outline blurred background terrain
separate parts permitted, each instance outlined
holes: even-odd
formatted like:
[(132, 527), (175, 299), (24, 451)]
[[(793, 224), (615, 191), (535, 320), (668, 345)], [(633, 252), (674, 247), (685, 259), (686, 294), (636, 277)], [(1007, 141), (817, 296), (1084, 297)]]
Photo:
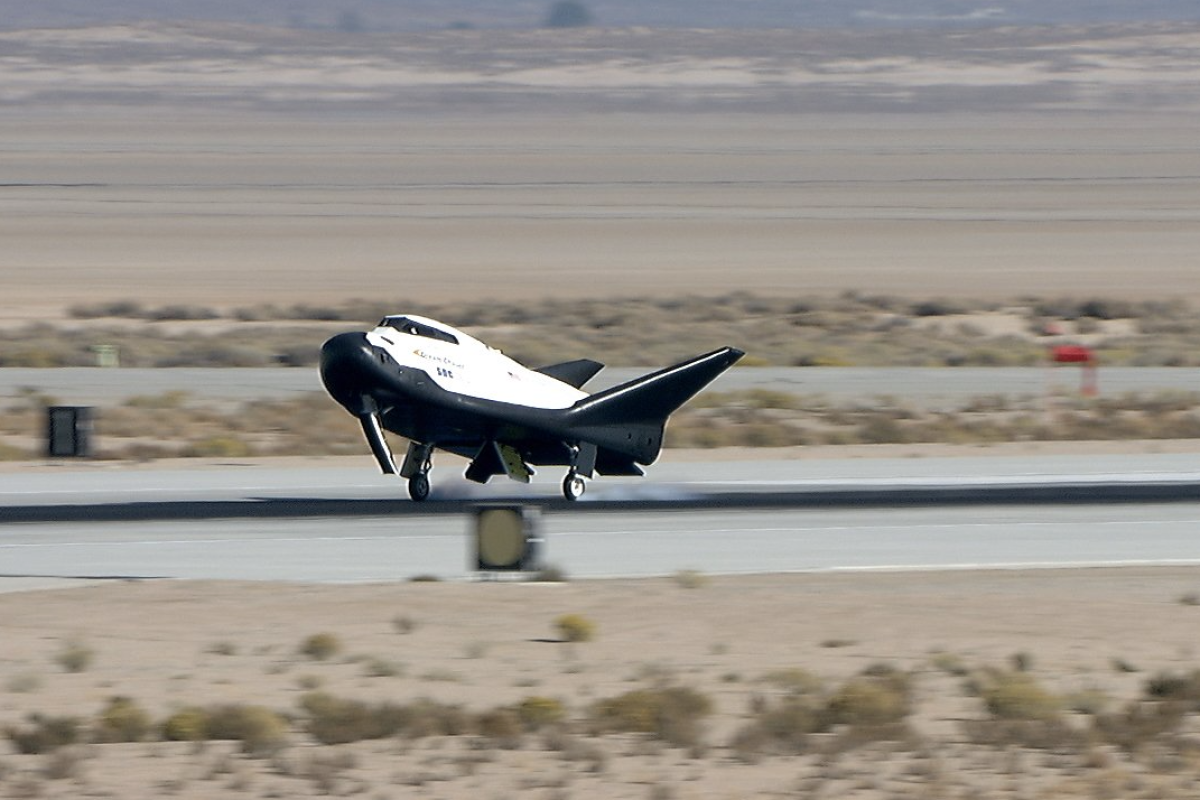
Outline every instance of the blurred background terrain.
[[(1143, 0), (1135, 3), (1110, 0), (812, 0), (803, 3), (792, 0), (658, 0), (652, 4), (634, 0), (594, 0), (584, 3), (596, 24), (615, 27), (732, 28), (856, 27), (1030, 25), (1160, 20), (1165, 21), (1200, 20), (1200, 8), (1189, 0)], [(24, 4), (5, 9), (0, 26), (10, 28), (45, 26), (107, 24), (137, 20), (203, 20), (304, 28), (341, 28), (354, 31), (414, 31), (453, 27), (518, 28), (541, 25), (549, 22), (548, 3), (539, 0), (346, 0), (334, 4), (320, 0), (261, 0), (252, 4), (230, 0), (108, 0), (61, 0)]]
[[(298, 367), (310, 376), (319, 343), (333, 331), (367, 326), (386, 313), (415, 310), (448, 320), (530, 365), (586, 356), (617, 366), (660, 366), (726, 343), (747, 349), (746, 365), (795, 372), (740, 387), (679, 419), (673, 443), (701, 445), (1190, 436), (1200, 403), (1193, 385), (1161, 376), (1197, 364), (1200, 221), (1200, 8), (1193, 3), (751, 2), (514, 2), (178, 3), (174, 2), (28, 3), (0, 19), (0, 276), (0, 367), (86, 369), (111, 354), (124, 368)], [(1020, 368), (1034, 373), (1034, 390), (981, 383), (973, 395), (936, 409), (878, 396), (823, 398), (798, 371), (813, 368)], [(106, 435), (131, 439), (124, 452), (310, 452), (310, 433), (227, 442), (244, 408), (170, 444), (138, 441), (140, 416), (198, 414), (184, 385), (128, 390), (130, 424), (109, 410)], [(1087, 344), (1106, 368), (1159, 369), (1157, 381), (1104, 407), (1074, 398), (1072, 424), (1047, 427), (1040, 374), (1048, 345), (1065, 341)], [(34, 450), (27, 431), (41, 404), (59, 394), (29, 379), (10, 394), (12, 458)], [(315, 399), (287, 397), (303, 410), (272, 408), (273, 417), (308, 419)], [(353, 429), (326, 449), (359, 447)]]

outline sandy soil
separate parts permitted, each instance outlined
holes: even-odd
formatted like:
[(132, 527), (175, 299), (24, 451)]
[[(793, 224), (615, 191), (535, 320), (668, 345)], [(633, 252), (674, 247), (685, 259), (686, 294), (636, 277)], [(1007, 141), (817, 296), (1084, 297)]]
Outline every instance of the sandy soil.
[(1092, 118), (1002, 119), (983, 137), (977, 121), (943, 117), (812, 120), (749, 114), (730, 118), (669, 115), (537, 120), (490, 118), (482, 129), (470, 119), (290, 126), (266, 122), (157, 124), (151, 137), (140, 126), (101, 120), (83, 132), (0, 121), (0, 140), (18, 152), (8, 179), (22, 185), (0, 191), (0, 270), (5, 282), (0, 318), (27, 320), (60, 315), (71, 305), (121, 299), (227, 308), (264, 303), (313, 303), (370, 296), (439, 302), (486, 293), (509, 301), (523, 297), (721, 294), (740, 289), (765, 293), (828, 294), (851, 290), (916, 297), (1058, 295), (1197, 298), (1193, 255), (1200, 250), (1200, 226), (1193, 198), (1200, 194), (1200, 151), (1195, 125), (1128, 119), (1097, 129)]
[[(1197, 608), (1179, 601), (1200, 589), (1200, 568), (842, 575), (831, 574), (714, 578), (694, 586), (680, 579), (532, 584), (499, 583), (320, 586), (153, 582), (104, 584), (0, 596), (6, 646), (0, 662), (0, 718), (10, 725), (32, 712), (94, 717), (112, 696), (131, 696), (157, 719), (191, 704), (254, 703), (296, 715), (286, 747), (272, 758), (247, 758), (231, 743), (94, 744), (54, 756), (4, 755), (0, 784), (12, 796), (212, 797), (226, 796), (292, 797), (322, 794), (331, 769), (333, 791), (375, 797), (631, 797), (729, 798), (758, 796), (891, 797), (1092, 797), (1094, 789), (1136, 779), (1160, 787), (1159, 797), (1187, 797), (1174, 789), (1200, 779), (1200, 765), (1191, 760), (1157, 783), (1146, 767), (1116, 752), (1055, 756), (968, 743), (961, 720), (986, 717), (979, 699), (965, 692), (963, 673), (986, 666), (1008, 669), (1015, 654), (1024, 654), (1034, 677), (1054, 693), (1098, 692), (1112, 709), (1140, 695), (1146, 677), (1160, 671), (1182, 672), (1195, 668)], [(481, 712), (537, 695), (560, 699), (578, 724), (595, 701), (664, 682), (691, 687), (714, 700), (700, 746), (680, 750), (628, 735), (571, 735), (572, 747), (530, 733), (509, 750), (471, 736), (378, 741), (319, 748), (303, 734), (298, 699), (315, 686), (341, 697), (407, 702), (424, 696)], [(765, 677), (780, 670), (803, 667), (833, 688), (879, 661), (912, 673), (915, 688), (914, 737), (905, 743), (870, 746), (839, 755), (772, 756), (748, 764), (728, 746), (747, 719), (753, 698), (780, 694)], [(598, 626), (595, 641), (570, 645), (559, 642), (554, 620), (564, 613), (582, 614)], [(313, 661), (297, 653), (302, 640), (317, 632), (335, 632), (343, 649), (328, 661)], [(82, 672), (67, 673), (56, 662), (71, 642), (90, 648), (94, 658)], [(372, 664), (383, 659), (399, 674), (371, 678)]]

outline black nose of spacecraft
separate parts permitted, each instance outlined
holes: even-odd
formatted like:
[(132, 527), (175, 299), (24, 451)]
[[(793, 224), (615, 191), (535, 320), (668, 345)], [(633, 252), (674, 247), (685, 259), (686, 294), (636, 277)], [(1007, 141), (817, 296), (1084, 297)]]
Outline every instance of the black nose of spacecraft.
[(320, 362), (320, 374), (326, 389), (331, 396), (356, 416), (365, 413), (364, 399), (378, 383), (381, 367), (388, 356), (368, 341), (365, 332), (350, 332), (336, 335), (325, 342), (321, 349)]

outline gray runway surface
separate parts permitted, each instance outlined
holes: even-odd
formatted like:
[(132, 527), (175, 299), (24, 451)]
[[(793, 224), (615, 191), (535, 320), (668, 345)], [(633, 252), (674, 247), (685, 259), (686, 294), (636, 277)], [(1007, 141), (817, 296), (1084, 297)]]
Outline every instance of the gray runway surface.
[[(541, 522), (546, 539), (546, 560), (576, 578), (665, 575), (688, 569), (714, 574), (793, 571), (1063, 567), (1200, 563), (1200, 503), (1103, 507), (1000, 507), (889, 509), (822, 509), (801, 511), (637, 513), (594, 515), (546, 514)], [(55, 578), (169, 578), (357, 582), (406, 580), (422, 574), (457, 580), (468, 576), (469, 540), (466, 516), (186, 522), (97, 523), (86, 526), (6, 526), (0, 534), (4, 576)]]
[[(856, 400), (867, 402), (883, 395), (914, 406), (952, 407), (969, 398), (990, 395), (1041, 396), (1050, 384), (1070, 391), (1079, 385), (1077, 370), (1033, 368), (734, 368), (713, 384), (713, 390), (726, 391), (759, 388), (785, 391), (805, 395), (818, 395), (841, 402)], [(193, 369), (107, 369), (91, 368), (41, 369), (0, 368), (0, 398), (16, 398), (25, 387), (49, 393), (60, 403), (83, 405), (114, 405), (134, 395), (152, 395), (174, 390), (184, 390), (196, 398), (229, 401), (282, 397), (322, 390), (316, 369)], [(1101, 368), (1098, 384), (1103, 394), (1146, 393), (1168, 390), (1200, 392), (1200, 370), (1178, 368)], [(587, 387), (594, 392), (651, 371), (647, 368), (612, 368), (602, 371)]]
[[(24, 586), (30, 578), (152, 577), (355, 582), (403, 580), (423, 573), (458, 579), (468, 575), (468, 536), (473, 502), (510, 500), (541, 505), (548, 560), (575, 577), (669, 574), (686, 568), (715, 573), (853, 569), (906, 569), (1200, 563), (1200, 470), (1191, 454), (1096, 457), (897, 459), (660, 464), (642, 481), (599, 480), (592, 485), (587, 501), (571, 506), (554, 500), (558, 474), (545, 474), (531, 488), (500, 481), (484, 488), (468, 485), (447, 469), (437, 471), (440, 500), (417, 506), (402, 499), (403, 486), (369, 468), (271, 469), (244, 467), (196, 471), (70, 470), (3, 475), (0, 511), (10, 515), (0, 529), (0, 571), (9, 586)], [(104, 516), (103, 510), (157, 503), (184, 513)], [(1121, 492), (1156, 486), (1155, 502), (1133, 502)], [(1004, 498), (1015, 487), (1033, 487), (1042, 499)], [(952, 493), (948, 499), (905, 500), (929, 491)], [(806, 503), (807, 493), (832, 493), (833, 499)], [(758, 503), (761, 498), (799, 497), (788, 503)], [(890, 493), (865, 503), (855, 499), (863, 493)], [(723, 498), (721, 503), (696, 504), (707, 497)]]
[(125, 469), (99, 461), (83, 467), (67, 461), (47, 470), (5, 474), (0, 482), (0, 525), (30, 522), (78, 522), (237, 518), (357, 517), (378, 515), (429, 516), (463, 513), (479, 502), (520, 502), (571, 514), (735, 508), (784, 508), (970, 504), (1146, 502), (1200, 500), (1200, 457), (1192, 453), (1096, 456), (983, 457), (770, 460), (768, 450), (761, 461), (670, 462), (669, 454), (643, 478), (597, 478), (580, 503), (567, 503), (558, 493), (562, 470), (542, 468), (529, 486), (497, 478), (484, 487), (462, 478), (462, 462), (443, 457), (431, 475), (434, 485), (430, 503), (410, 503), (402, 480), (379, 474), (367, 457), (330, 467), (269, 468), (247, 462), (209, 469)]

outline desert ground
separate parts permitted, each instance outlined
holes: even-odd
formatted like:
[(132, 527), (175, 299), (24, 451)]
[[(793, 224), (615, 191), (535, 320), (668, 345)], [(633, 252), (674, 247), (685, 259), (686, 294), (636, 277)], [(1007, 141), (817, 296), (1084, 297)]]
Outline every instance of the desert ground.
[[(266, 744), (232, 741), (75, 744), (40, 754), (2, 756), (2, 785), (9, 796), (186, 797), (290, 797), (332, 794), (374, 797), (865, 797), (1194, 797), (1200, 774), (1190, 723), (1178, 734), (1145, 737), (1127, 747), (1087, 734), (1100, 718), (1148, 708), (1145, 686), (1155, 675), (1190, 675), (1196, 664), (1195, 635), (1200, 570), (1193, 568), (883, 574), (805, 574), (726, 578), (693, 575), (634, 581), (327, 586), (157, 582), (115, 583), (0, 595), (5, 635), (0, 706), (5, 724), (25, 731), (38, 725), (27, 715), (76, 716), (103, 740), (131, 726), (98, 727), (114, 696), (130, 699), (154, 727), (187, 707), (263, 706), (290, 720)], [(747, 733), (766, 708), (834, 693), (862, 674), (903, 676), (911, 705), (898, 729), (858, 725), (781, 742), (759, 741)], [(480, 715), (454, 735), (425, 731), (324, 746), (314, 743), (305, 704), (314, 692), (369, 704), (433, 701)], [(712, 705), (691, 730), (642, 733), (596, 730), (599, 704), (635, 691), (695, 691)], [(1022, 722), (1044, 730), (1008, 738), (979, 695), (996, 676), (1017, 674), (1052, 697), (1063, 727), (1037, 716)], [(541, 727), (504, 726), (484, 715), (530, 703), (532, 697), (560, 704), (563, 718)], [(564, 642), (556, 620), (578, 614), (596, 626), (592, 641)], [(333, 633), (338, 647), (318, 657), (301, 652), (310, 636)], [(86, 652), (83, 666), (69, 672), (69, 653)], [(136, 735), (156, 740), (157, 728)]]
[[(768, 38), (776, 60), (746, 57), (754, 34), (720, 41), (673, 36), (649, 46), (641, 33), (587, 35), (553, 58), (520, 36), (491, 50), (476, 35), (356, 49), (341, 40), (255, 42), (256, 31), (130, 27), (2, 34), (0, 122), (0, 322), (14, 326), (65, 318), (73, 305), (118, 300), (224, 307), (384, 297), (404, 301), (696, 295), (879, 292), (915, 297), (1049, 295), (1200, 299), (1200, 146), (1194, 26), (905, 38)], [(806, 575), (550, 583), (410, 583), (385, 587), (149, 582), (46, 587), (11, 578), (0, 602), (0, 793), (10, 797), (532, 797), (1193, 798), (1200, 795), (1195, 640), (1200, 570), (1185, 566), (1118, 570)], [(312, 732), (311, 692), (373, 704), (430, 701), (456, 721), (345, 744), (320, 744)], [(266, 708), (266, 744), (241, 729), (203, 741), (160, 741), (169, 714), (219, 705)], [(695, 720), (645, 710), (664, 691), (698, 692), (712, 712)], [(613, 729), (602, 703), (637, 689), (643, 730)], [(596, 624), (594, 641), (565, 643), (555, 621), (571, 613)], [(321, 659), (300, 652), (308, 636), (331, 632), (338, 646)], [(1016, 708), (984, 702), (1014, 684), (1029, 702)], [(37, 740), (66, 715), (76, 743)], [(512, 709), (533, 698), (556, 719), (524, 719)], [(797, 717), (860, 709), (817, 729)], [(472, 58), (470, 69), (451, 69), (446, 54)], [(195, 724), (181, 739), (209, 739)]]
[(951, 295), (1005, 299), (1017, 294), (1196, 299), (1195, 253), (1200, 252), (1200, 155), (1194, 123), (1174, 119), (1148, 126), (1138, 117), (1106, 118), (1102, 129), (1091, 116), (1009, 119), (999, 131), (990, 118), (864, 116), (851, 118), (636, 114), (527, 120), (508, 117), (296, 124), (256, 120), (98, 120), (84, 128), (0, 121), (12, 185), (0, 193), (4, 319), (58, 318), (71, 305), (129, 298), (153, 304), (184, 303), (227, 308), (253, 301), (285, 304), (380, 297), (427, 302), (555, 297), (721, 295), (735, 289), (796, 296), (858, 291), (916, 297)]

